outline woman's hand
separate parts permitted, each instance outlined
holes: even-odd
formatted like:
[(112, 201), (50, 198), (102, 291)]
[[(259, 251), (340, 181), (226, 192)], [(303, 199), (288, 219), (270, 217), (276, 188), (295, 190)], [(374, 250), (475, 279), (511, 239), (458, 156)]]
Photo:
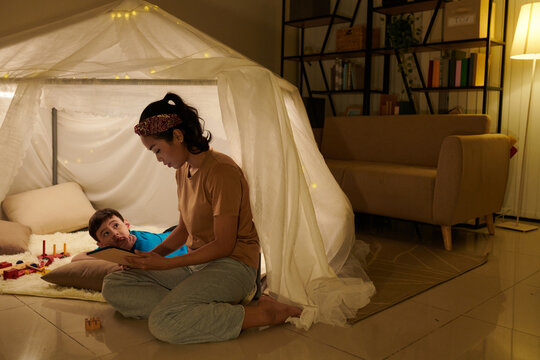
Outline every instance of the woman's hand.
[(126, 258), (129, 263), (129, 268), (139, 268), (147, 270), (165, 270), (174, 267), (168, 259), (152, 251), (150, 252), (142, 252), (135, 249), (135, 254), (140, 256), (127, 256)]

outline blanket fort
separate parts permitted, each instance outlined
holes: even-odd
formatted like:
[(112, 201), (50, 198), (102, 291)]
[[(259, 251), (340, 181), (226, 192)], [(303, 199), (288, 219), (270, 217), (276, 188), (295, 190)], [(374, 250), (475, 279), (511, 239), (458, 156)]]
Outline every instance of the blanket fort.
[(256, 63), (148, 2), (136, 0), (127, 0), (105, 5), (72, 18), (7, 38), (0, 38), (0, 92), (13, 94), (8, 104), (0, 109), (3, 119), (0, 138), (0, 201), (8, 194), (48, 185), (52, 166), (41, 159), (50, 157), (50, 115), (53, 108), (57, 110), (59, 141), (58, 168), (59, 182), (74, 181), (80, 184), (96, 208), (114, 207), (134, 223), (159, 225), (172, 224), (178, 220), (173, 172), (150, 160), (151, 154), (142, 147), (132, 130), (143, 107), (170, 91), (176, 93), (197, 109), (215, 138), (210, 145), (232, 157), (241, 167), (248, 180), (252, 212), (266, 263), (268, 289), (279, 301), (300, 304), (304, 309), (302, 317), (294, 321), (297, 326), (307, 328), (314, 322), (342, 325), (369, 301), (375, 290), (365, 273), (345, 279), (337, 276), (355, 243), (354, 217), (350, 204), (332, 175), (319, 151), (300, 95), (296, 87)]

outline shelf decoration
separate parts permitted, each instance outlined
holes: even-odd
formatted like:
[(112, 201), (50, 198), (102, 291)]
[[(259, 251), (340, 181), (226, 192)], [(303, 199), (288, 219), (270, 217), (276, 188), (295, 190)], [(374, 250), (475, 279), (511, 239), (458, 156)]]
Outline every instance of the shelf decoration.
[(400, 14), (391, 17), (386, 27), (386, 33), (388, 44), (396, 53), (398, 60), (398, 69), (406, 83), (405, 89), (410, 102), (412, 98), (410, 88), (413, 84), (413, 59), (412, 55), (408, 53), (411, 48), (419, 43), (418, 37), (419, 37), (422, 31), (421, 27), (417, 27), (415, 24), (415, 18), (413, 14)]
[[(366, 36), (367, 32), (366, 27), (361, 25), (351, 27), (338, 29), (336, 31), (336, 51), (338, 52), (360, 50), (366, 48)], [(380, 29), (376, 28), (372, 28), (372, 48), (380, 48), (380, 38), (381, 36)]]
[(444, 30), (444, 41), (456, 41), (474, 38), (487, 38), (487, 28), (489, 22), (491, 26), (490, 33), (490, 38), (494, 39), (495, 12), (496, 4), (494, 1), (492, 5), (491, 21), (488, 22), (489, 0), (469, 0), (465, 1), (456, 1), (447, 3), (445, 7)]

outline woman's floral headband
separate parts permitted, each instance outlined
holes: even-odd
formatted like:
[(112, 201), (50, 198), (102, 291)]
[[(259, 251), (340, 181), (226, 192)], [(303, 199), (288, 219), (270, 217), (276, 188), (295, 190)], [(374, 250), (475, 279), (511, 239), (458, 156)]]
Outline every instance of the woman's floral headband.
[(179, 116), (173, 113), (174, 114), (161, 114), (149, 117), (137, 124), (134, 128), (135, 133), (140, 136), (146, 136), (155, 134), (163, 132), (181, 123), (182, 122)]

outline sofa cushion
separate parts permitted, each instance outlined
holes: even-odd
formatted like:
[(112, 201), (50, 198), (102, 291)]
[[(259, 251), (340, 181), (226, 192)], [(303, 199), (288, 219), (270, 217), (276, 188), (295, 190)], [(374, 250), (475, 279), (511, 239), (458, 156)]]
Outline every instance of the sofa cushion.
[(327, 117), (325, 121), (321, 148), (321, 152), (326, 159), (383, 162), (422, 166), (436, 166), (442, 142), (446, 136), (455, 135), (483, 134), (489, 131), (490, 118), (486, 115), (462, 114), (458, 115), (431, 115), (427, 118), (423, 115), (371, 116)]
[(433, 218), (432, 209), (436, 172), (436, 168), (430, 167), (412, 166), (388, 163), (354, 161), (346, 162), (339, 161), (327, 160), (327, 164), (333, 173), (342, 173), (342, 177), (338, 182), (353, 206), (354, 211), (417, 221), (430, 222)]

